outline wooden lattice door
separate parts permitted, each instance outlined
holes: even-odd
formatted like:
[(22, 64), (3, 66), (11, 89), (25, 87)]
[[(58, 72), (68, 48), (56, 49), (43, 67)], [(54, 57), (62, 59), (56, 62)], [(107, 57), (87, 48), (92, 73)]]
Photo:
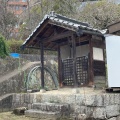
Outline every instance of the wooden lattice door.
[[(85, 85), (87, 84), (88, 80), (88, 58), (87, 56), (83, 56), (81, 57), (77, 57), (76, 60), (76, 74), (77, 82), (78, 86)], [(63, 85), (68, 86), (72, 86), (74, 85), (73, 70), (73, 59), (66, 59), (62, 61), (62, 69), (63, 81)]]
[(84, 85), (86, 85), (88, 82), (88, 56), (84, 56), (80, 57), (77, 57), (76, 64), (77, 77), (77, 81), (79, 86)]
[(63, 62), (63, 72), (62, 70), (63, 74), (63, 85), (69, 86), (74, 85), (73, 76), (73, 59), (65, 59), (67, 60), (63, 60), (62, 64)]

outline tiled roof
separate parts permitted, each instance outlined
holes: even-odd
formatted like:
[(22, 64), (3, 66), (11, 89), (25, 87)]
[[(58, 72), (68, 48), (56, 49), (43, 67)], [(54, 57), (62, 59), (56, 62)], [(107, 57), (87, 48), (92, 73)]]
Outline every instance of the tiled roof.
[(106, 30), (101, 30), (103, 31), (96, 29), (95, 29), (91, 27), (86, 23), (81, 22), (74, 19), (69, 18), (65, 16), (60, 15), (53, 12), (49, 13), (51, 14), (45, 15), (45, 16), (41, 22), (39, 24), (32, 33), (26, 40), (23, 44), (24, 45), (29, 41), (34, 34), (41, 26), (44, 22), (44, 21), (48, 19), (49, 20), (51, 24), (55, 24), (55, 25), (63, 27), (70, 30), (74, 31), (79, 35), (82, 29), (82, 32), (86, 33), (99, 35), (102, 36), (106, 33)]

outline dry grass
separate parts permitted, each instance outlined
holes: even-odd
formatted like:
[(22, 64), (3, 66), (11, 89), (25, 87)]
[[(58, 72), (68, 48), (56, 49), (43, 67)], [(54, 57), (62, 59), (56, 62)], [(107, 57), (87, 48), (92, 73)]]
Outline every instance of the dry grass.
[(23, 115), (18, 115), (20, 116), (12, 114), (12, 112), (2, 112), (4, 113), (0, 113), (0, 120), (38, 120), (35, 118), (30, 118), (26, 117)]
[[(25, 115), (16, 115), (11, 113), (13, 112), (2, 112), (4, 113), (0, 113), (0, 120), (40, 120), (42, 119), (34, 118), (25, 117)], [(74, 120), (69, 118), (63, 118), (65, 119), (61, 118), (60, 120)], [(44, 118), (44, 120), (45, 120), (45, 119)], [(46, 120), (47, 120), (47, 119), (46, 118)], [(48, 118), (48, 120), (49, 120), (49, 119)]]

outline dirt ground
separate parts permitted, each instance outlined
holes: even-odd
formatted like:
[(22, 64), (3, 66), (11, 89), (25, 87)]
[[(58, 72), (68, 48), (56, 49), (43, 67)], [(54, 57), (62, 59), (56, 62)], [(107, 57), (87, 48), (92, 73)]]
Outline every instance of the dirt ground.
[(11, 113), (13, 112), (2, 112), (4, 113), (0, 113), (0, 120), (39, 120), (35, 118), (30, 118), (24, 116), (26, 115), (18, 115), (20, 116), (13, 114)]
[(33, 93), (36, 94), (47, 94), (52, 95), (50, 94), (57, 95), (55, 94), (59, 95), (57, 94), (63, 95), (61, 94), (66, 95), (64, 94), (68, 95), (71, 94), (69, 95), (73, 94), (77, 94), (75, 93), (80, 94), (94, 94), (92, 95), (96, 94), (99, 95), (97, 94), (101, 94), (105, 93), (105, 90), (101, 89), (95, 89), (91, 87), (82, 87), (76, 88), (70, 87), (72, 88), (58, 88), (58, 90), (56, 90), (46, 91), (45, 93), (39, 92)]

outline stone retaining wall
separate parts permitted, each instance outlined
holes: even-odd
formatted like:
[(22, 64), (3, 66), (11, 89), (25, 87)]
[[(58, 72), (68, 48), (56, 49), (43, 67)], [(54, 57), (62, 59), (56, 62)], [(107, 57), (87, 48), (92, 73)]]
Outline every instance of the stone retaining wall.
[(0, 83), (0, 96), (10, 93), (17, 93), (26, 92), (26, 84), (27, 76), (30, 70), (31, 69), (33, 69), (31, 68), (35, 66), (39, 64), (33, 64), (32, 66), (28, 66), (30, 67), (28, 68), (24, 71), (20, 70), (19, 68), (18, 72), (19, 70), (19, 73), (12, 77), (6, 79), (5, 81), (1, 82)]
[[(10, 78), (7, 78), (5, 81), (1, 82), (0, 80), (0, 96), (10, 93), (15, 93), (26, 92), (26, 82), (28, 75), (28, 74), (33, 67), (40, 65), (40, 63), (29, 66), (25, 71), (21, 70), (23, 65), (26, 63), (23, 61), (21, 61), (21, 66), (18, 65), (17, 66), (17, 67), (11, 67), (13, 66), (11, 65), (11, 66), (8, 71), (7, 70), (4, 74), (4, 68), (7, 69), (8, 67), (4, 65), (4, 67), (0, 65), (0, 70), (1, 72), (0, 73), (0, 77), (1, 75), (2, 77), (8, 75), (10, 71), (11, 73), (15, 68), (17, 72), (18, 70), (19, 72), (19, 74), (17, 74), (14, 76)], [(57, 64), (56, 60), (57, 61), (56, 57), (54, 56), (46, 56), (45, 65), (46, 65), (57, 73), (58, 68)], [(16, 59), (15, 58), (16, 62), (15, 61), (13, 62), (18, 63), (20, 62)], [(6, 64), (10, 64), (8, 65), (12, 64), (9, 60), (9, 63)], [(34, 58), (34, 56), (31, 57)], [(18, 66), (20, 67), (18, 69)], [(11, 71), (10, 70), (11, 68)], [(2, 73), (3, 71), (3, 74)]]
[(29, 108), (30, 109), (33, 103), (43, 102), (58, 103), (66, 103), (70, 104), (71, 110), (71, 114), (75, 116), (82, 115), (86, 115), (87, 119), (90, 120), (120, 120), (120, 94), (111, 94), (105, 93), (107, 94), (92, 95), (88, 95), (88, 94), (84, 96), (85, 95), (77, 94), (72, 95), (60, 94), (56, 95), (44, 94), (35, 94), (31, 93), (33, 94), (14, 94), (12, 100), (12, 108), (25, 106)]
[[(20, 58), (31, 61), (32, 62), (36, 61), (40, 61), (41, 60), (41, 56), (40, 55), (30, 54), (20, 54)], [(57, 56), (53, 55), (45, 55), (44, 58), (46, 60), (53, 60), (57, 61)]]
[(26, 64), (27, 62), (27, 60), (23, 59), (19, 58), (21, 59), (9, 57), (4, 58), (6, 59), (1, 59), (0, 57), (0, 76), (2, 76), (9, 73), (10, 72), (16, 69), (17, 69), (22, 66)]
[[(21, 67), (27, 63), (29, 61), (33, 62), (36, 61), (40, 61), (40, 55), (36, 55), (26, 54), (20, 54), (20, 58), (18, 58), (6, 57), (5, 59), (1, 59), (0, 57), (0, 76), (2, 76), (9, 73), (10, 72)], [(56, 61), (57, 61), (57, 56), (51, 55), (45, 55), (45, 61), (51, 60)]]
[(72, 95), (50, 95), (45, 94), (41, 95), (37, 95), (36, 101), (39, 102), (51, 102), (49, 101), (56, 102), (65, 103), (69, 103), (74, 114), (78, 115), (79, 114), (85, 114), (90, 120), (90, 118), (93, 119), (91, 118), (97, 119), (101, 119), (103, 120), (108, 119), (108, 120), (114, 117), (115, 120), (117, 119), (117, 118), (120, 114), (120, 94), (108, 94), (92, 95), (82, 95), (78, 94)]

